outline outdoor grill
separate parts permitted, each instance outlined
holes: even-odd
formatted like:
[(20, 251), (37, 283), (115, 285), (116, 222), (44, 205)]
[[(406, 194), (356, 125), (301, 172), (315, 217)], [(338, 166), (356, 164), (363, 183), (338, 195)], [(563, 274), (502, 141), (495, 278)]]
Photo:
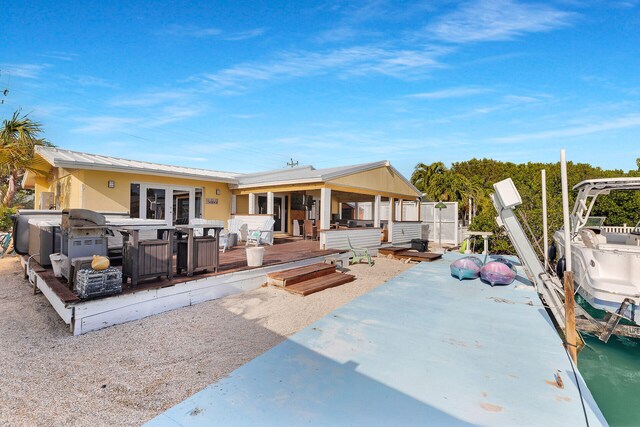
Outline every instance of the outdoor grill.
[(70, 289), (73, 289), (75, 274), (80, 264), (88, 262), (95, 255), (107, 256), (108, 242), (106, 233), (107, 229), (105, 217), (103, 215), (93, 211), (84, 209), (66, 209), (62, 211), (61, 228), (61, 251), (63, 256), (62, 275), (68, 279)]

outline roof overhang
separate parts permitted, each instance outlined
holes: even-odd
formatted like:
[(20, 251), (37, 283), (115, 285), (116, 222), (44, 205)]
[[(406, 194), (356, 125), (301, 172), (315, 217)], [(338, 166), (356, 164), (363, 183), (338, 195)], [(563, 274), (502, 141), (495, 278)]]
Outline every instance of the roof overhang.
[(235, 183), (238, 180), (221, 177), (209, 177), (205, 175), (184, 173), (182, 172), (172, 172), (158, 171), (142, 168), (137, 168), (129, 166), (103, 165), (92, 163), (78, 162), (76, 161), (68, 162), (55, 159), (52, 166), (69, 169), (86, 169), (102, 171), (125, 173), (133, 173), (145, 175), (158, 176), (198, 180), (210, 182)]
[[(355, 165), (352, 167), (341, 168), (339, 171), (323, 173), (318, 169), (319, 175), (308, 178), (299, 178), (283, 179), (245, 184), (240, 183), (236, 184), (230, 184), (230, 188), (235, 189), (246, 189), (257, 188), (255, 189), (301, 184), (324, 184), (331, 180), (384, 167), (389, 168), (391, 172), (405, 182), (415, 194), (417, 198), (422, 197), (422, 193), (407, 179), (387, 161), (381, 161), (362, 165)], [(300, 170), (306, 170), (310, 171), (317, 170), (309, 166), (304, 166), (292, 170), (292, 174)], [(282, 174), (282, 171), (273, 171), (268, 173), (278, 174)], [(251, 174), (258, 175), (262, 176), (262, 174)]]
[(28, 189), (32, 189), (35, 187), (36, 175), (35, 173), (28, 170), (27, 170), (23, 176), (23, 178), (21, 184), (22, 188)]

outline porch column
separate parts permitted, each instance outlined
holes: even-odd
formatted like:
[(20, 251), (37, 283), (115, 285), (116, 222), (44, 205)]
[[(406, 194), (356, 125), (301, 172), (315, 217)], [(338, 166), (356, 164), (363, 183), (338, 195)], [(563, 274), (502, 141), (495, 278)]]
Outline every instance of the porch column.
[(338, 215), (339, 213), (339, 219), (342, 219), (342, 202), (339, 202), (338, 207), (339, 211)]
[(419, 199), (417, 199), (415, 203), (416, 203), (417, 211), (417, 221), (420, 222), (421, 222), (421, 203)]
[(354, 203), (355, 207), (355, 220), (359, 220), (360, 219), (359, 214), (359, 207), (358, 202), (356, 202)]
[(256, 194), (254, 193), (249, 193), (248, 198), (248, 206), (249, 214), (252, 215), (256, 213)]
[(319, 229), (330, 229), (331, 211), (331, 188), (321, 188), (321, 192), (320, 203), (321, 207), (320, 218), (320, 225)]
[(393, 234), (393, 224), (395, 220), (395, 201), (393, 197), (389, 197), (389, 210), (388, 231), (388, 241), (391, 242), (394, 240), (392, 238)]
[(400, 216), (399, 221), (403, 221), (404, 219), (404, 211), (403, 207), (404, 203), (404, 199), (400, 199), (399, 202), (399, 208)]
[(374, 227), (380, 227), (380, 213), (381, 195), (376, 195), (374, 201), (373, 207), (373, 211)]
[(232, 194), (231, 199), (231, 215), (235, 215), (237, 210), (237, 198), (236, 194)]
[(272, 192), (267, 192), (267, 214), (269, 214), (273, 215), (274, 213), (274, 193)]

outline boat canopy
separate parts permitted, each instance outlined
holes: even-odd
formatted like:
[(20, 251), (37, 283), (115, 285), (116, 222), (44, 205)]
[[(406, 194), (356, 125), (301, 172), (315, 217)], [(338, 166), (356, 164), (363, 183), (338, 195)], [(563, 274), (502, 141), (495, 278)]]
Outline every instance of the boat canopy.
[(607, 178), (587, 180), (581, 182), (572, 188), (578, 192), (571, 216), (571, 228), (574, 233), (578, 232), (583, 226), (588, 226), (587, 222), (596, 199), (600, 195), (608, 195), (611, 191), (632, 190), (640, 190), (640, 177), (624, 177), (620, 178)]

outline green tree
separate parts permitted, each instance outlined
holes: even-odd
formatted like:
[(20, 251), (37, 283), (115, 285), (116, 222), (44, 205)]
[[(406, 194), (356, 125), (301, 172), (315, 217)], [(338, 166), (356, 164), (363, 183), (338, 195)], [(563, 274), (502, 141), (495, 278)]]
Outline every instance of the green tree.
[[(490, 231), (495, 234), (491, 239), (491, 251), (497, 253), (513, 253), (513, 249), (505, 232), (497, 226), (495, 220), (496, 212), (488, 195), (494, 192), (493, 184), (507, 178), (512, 178), (524, 202), (516, 210), (522, 222), (526, 222), (533, 235), (529, 237), (542, 245), (542, 235), (541, 169), (545, 169), (547, 178), (548, 232), (550, 236), (562, 226), (561, 182), (559, 163), (534, 163), (518, 164), (487, 159), (472, 159), (468, 161), (453, 163), (449, 170), (442, 164), (435, 163), (428, 166), (421, 163), (416, 166), (411, 180), (418, 189), (431, 188), (433, 193), (426, 192), (428, 196), (438, 199), (448, 194), (455, 200), (461, 201), (460, 196), (473, 194), (477, 210), (469, 229), (476, 231)], [(615, 192), (607, 196), (599, 197), (592, 212), (593, 216), (607, 216), (606, 225), (636, 224), (640, 218), (640, 192)], [(640, 171), (605, 170), (586, 164), (569, 162), (567, 167), (570, 192), (570, 208), (575, 200), (575, 194), (571, 189), (581, 181), (588, 179), (629, 176), (640, 176)], [(464, 180), (453, 181), (443, 178), (448, 173), (464, 177)], [(456, 191), (463, 186), (466, 191)]]
[(3, 184), (0, 190), (3, 206), (8, 207), (12, 205), (16, 195), (21, 188), (21, 179), (27, 170), (38, 172), (46, 171), (46, 165), (34, 158), (34, 147), (39, 146), (52, 146), (49, 142), (40, 137), (42, 130), (40, 123), (32, 121), (27, 115), (21, 115), (19, 110), (14, 112), (11, 119), (4, 120), (0, 129), (0, 178)]

